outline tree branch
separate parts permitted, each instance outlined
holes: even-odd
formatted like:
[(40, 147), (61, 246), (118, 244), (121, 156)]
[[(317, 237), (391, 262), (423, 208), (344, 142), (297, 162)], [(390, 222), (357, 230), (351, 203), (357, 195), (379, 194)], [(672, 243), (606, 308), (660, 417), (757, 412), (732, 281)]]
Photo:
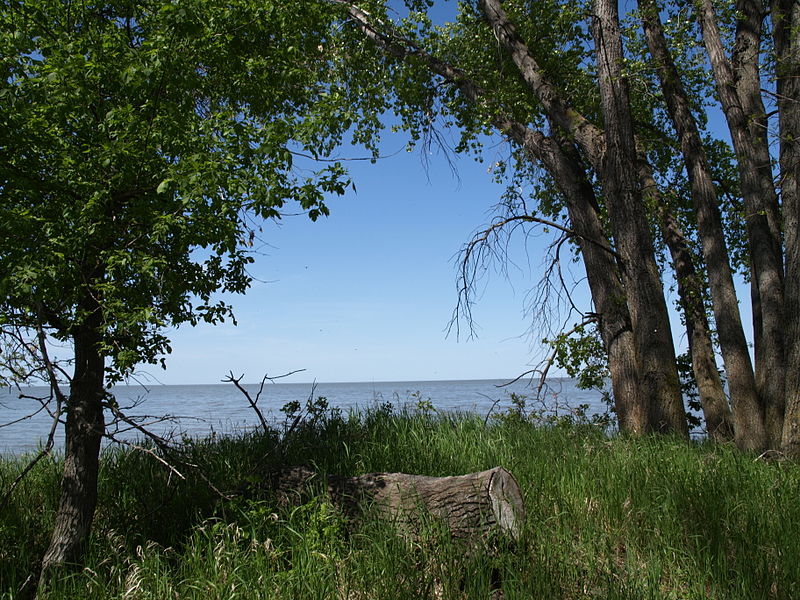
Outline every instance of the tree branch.
[(278, 379), (285, 378), (297, 373), (305, 371), (305, 369), (298, 369), (278, 376), (270, 377), (266, 374), (262, 378), (259, 389), (254, 400), (248, 391), (240, 383), (244, 376), (244, 374), (236, 378), (231, 370), (228, 376), (221, 381), (224, 383), (232, 383), (245, 397), (257, 416), (264, 431), (268, 432), (270, 427), (268, 422), (259, 408), (258, 404), (266, 382), (274, 383)]

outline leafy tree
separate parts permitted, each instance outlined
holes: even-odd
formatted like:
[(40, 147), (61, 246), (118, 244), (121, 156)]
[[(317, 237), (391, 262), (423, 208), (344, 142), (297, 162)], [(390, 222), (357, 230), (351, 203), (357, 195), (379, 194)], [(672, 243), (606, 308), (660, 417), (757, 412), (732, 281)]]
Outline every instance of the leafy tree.
[[(341, 165), (331, 159), (323, 168), (306, 159), (303, 170), (295, 167), (298, 155), (325, 159), (348, 128), (347, 120), (314, 108), (328, 102), (330, 69), (324, 60), (330, 11), (316, 4), (230, 0), (63, 2), (59, 0), (3, 0), (0, 6), (0, 282), (3, 330), (57, 340), (70, 346), (73, 354), (68, 393), (64, 399), (66, 445), (61, 497), (52, 540), (43, 562), (43, 577), (57, 564), (79, 561), (94, 517), (100, 441), (105, 427), (104, 413), (116, 407), (108, 387), (130, 375), (137, 364), (162, 362), (171, 349), (164, 329), (184, 323), (219, 322), (232, 316), (231, 306), (217, 299), (217, 292), (244, 292), (249, 286), (250, 247), (260, 219), (278, 219), (286, 203), (297, 203), (312, 220), (327, 214), (326, 196), (342, 193), (349, 182)], [(48, 373), (56, 391), (58, 372)]]
[[(661, 277), (660, 247), (667, 248), (677, 285), (708, 430), (726, 438), (732, 428), (738, 445), (746, 449), (782, 448), (794, 455), (800, 453), (800, 295), (798, 291), (798, 139), (800, 7), (792, 0), (765, 3), (748, 0), (684, 3), (643, 0), (622, 19), (618, 4), (608, 0), (545, 2), (482, 0), (460, 3), (456, 21), (435, 27), (427, 14), (433, 3), (408, 1), (409, 17), (398, 19), (384, 1), (338, 2), (347, 6), (353, 34), (377, 50), (386, 88), (387, 106), (401, 114), (413, 140), (431, 136), (436, 122), (458, 126), (463, 137), (456, 150), (479, 151), (481, 135), (494, 130), (508, 140), (512, 184), (531, 183), (535, 193), (481, 233), (477, 242), (506, 224), (543, 223), (542, 216), (557, 219), (570, 231), (583, 257), (594, 306), (581, 317), (594, 316), (606, 351), (621, 427), (630, 431), (686, 431)], [(748, 350), (732, 275), (742, 266), (752, 286), (755, 351), (755, 369)], [(707, 128), (710, 107), (723, 109), (733, 142), (732, 151)], [(724, 362), (732, 413), (716, 372), (715, 339)], [(714, 331), (708, 321), (706, 307), (711, 306)], [(770, 141), (777, 141), (777, 157), (770, 152)]]

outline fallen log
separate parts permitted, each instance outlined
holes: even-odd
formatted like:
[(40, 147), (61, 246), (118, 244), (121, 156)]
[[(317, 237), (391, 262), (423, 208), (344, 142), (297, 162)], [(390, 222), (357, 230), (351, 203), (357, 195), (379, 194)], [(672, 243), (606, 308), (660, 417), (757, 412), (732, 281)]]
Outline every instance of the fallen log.
[[(360, 519), (367, 510), (395, 523), (403, 533), (415, 535), (426, 519), (433, 517), (447, 526), (454, 538), (471, 540), (492, 532), (499, 532), (517, 540), (526, 515), (520, 487), (513, 475), (503, 467), (496, 467), (485, 471), (458, 476), (436, 477), (399, 473), (374, 473), (355, 477), (327, 476), (327, 490), (333, 504), (339, 507), (345, 515), (354, 520)], [(273, 487), (282, 503), (294, 503), (305, 494), (316, 474), (305, 466), (282, 470), (273, 480)]]

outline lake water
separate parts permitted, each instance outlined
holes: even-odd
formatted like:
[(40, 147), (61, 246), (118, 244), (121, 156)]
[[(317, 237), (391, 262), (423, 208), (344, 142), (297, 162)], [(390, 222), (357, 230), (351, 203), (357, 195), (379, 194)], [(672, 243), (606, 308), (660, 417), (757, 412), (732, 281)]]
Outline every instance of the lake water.
[[(418, 400), (428, 400), (437, 411), (469, 411), (483, 415), (500, 412), (512, 407), (510, 392), (536, 397), (536, 388), (527, 379), (503, 388), (504, 380), (470, 380), (463, 381), (364, 382), (354, 383), (287, 384), (283, 383), (266, 384), (258, 404), (259, 408), (271, 422), (278, 424), (285, 418), (280, 408), (292, 400), (304, 403), (309, 396), (326, 398), (330, 405), (348, 411), (390, 401), (395, 406), (416, 405)], [(119, 404), (129, 416), (140, 416), (151, 430), (163, 436), (178, 436), (184, 434), (194, 437), (205, 437), (212, 433), (223, 434), (241, 431), (258, 426), (258, 418), (244, 396), (231, 384), (201, 385), (115, 386), (113, 393)], [(46, 437), (52, 421), (45, 411), (29, 416), (39, 405), (35, 400), (20, 397), (20, 390), (0, 387), (0, 454), (14, 454), (35, 450)], [(541, 399), (545, 407), (564, 413), (571, 407), (588, 404), (590, 413), (603, 413), (607, 408), (599, 392), (576, 389), (573, 379), (550, 379)], [(47, 388), (24, 388), (23, 393), (29, 396), (44, 396)], [(136, 431), (122, 431), (118, 434), (124, 439), (135, 439)], [(259, 385), (245, 385), (254, 399), (258, 391)], [(58, 449), (63, 446), (63, 433), (60, 428), (56, 440)], [(542, 404), (529, 399), (529, 408), (542, 408)], [(171, 417), (169, 421), (158, 421), (163, 416)]]

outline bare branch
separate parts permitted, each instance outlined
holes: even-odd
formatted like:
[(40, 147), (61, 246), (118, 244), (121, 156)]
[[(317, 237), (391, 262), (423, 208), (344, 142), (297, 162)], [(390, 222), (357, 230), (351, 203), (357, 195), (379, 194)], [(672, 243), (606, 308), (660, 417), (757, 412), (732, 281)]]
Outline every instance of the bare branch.
[[(19, 485), (43, 458), (49, 455), (54, 445), (56, 432), (59, 424), (62, 408), (66, 401), (64, 394), (60, 390), (54, 368), (47, 352), (46, 343), (46, 337), (40, 323), (37, 326), (37, 338), (39, 342), (39, 348), (40, 356), (50, 380), (51, 398), (56, 397), (56, 408), (52, 414), (52, 419), (45, 445), (20, 473), (15, 479), (0, 499), (0, 512), (5, 507), (13, 493)], [(42, 409), (46, 408), (49, 402), (42, 400)]]
[(285, 378), (297, 373), (305, 371), (305, 369), (299, 369), (277, 376), (270, 377), (265, 373), (260, 384), (259, 390), (254, 400), (249, 393), (240, 382), (243, 378), (244, 374), (238, 377), (234, 376), (231, 370), (229, 374), (222, 382), (227, 383), (233, 383), (236, 388), (243, 394), (256, 414), (264, 431), (268, 432), (270, 428), (269, 424), (258, 406), (259, 401), (265, 385), (267, 381), (273, 383), (278, 379)]
[[(448, 328), (448, 332), (455, 328), (457, 336), (460, 332), (459, 325), (459, 317), (465, 318), (472, 331), (473, 323), (471, 316), (472, 295), (479, 268), (485, 262), (487, 254), (494, 255), (493, 242), (497, 240), (498, 233), (511, 225), (510, 235), (518, 225), (526, 223), (535, 223), (564, 232), (565, 236), (558, 241), (556, 245), (560, 246), (566, 239), (579, 238), (595, 245), (621, 261), (620, 255), (613, 249), (603, 242), (586, 237), (563, 225), (551, 220), (526, 214), (499, 218), (488, 227), (475, 235), (462, 252), (458, 289), (458, 301)], [(565, 290), (567, 287), (559, 268), (559, 277)], [(570, 303), (575, 307), (570, 296)]]
[(106, 434), (105, 437), (118, 444), (126, 446), (134, 450), (142, 452), (151, 456), (167, 468), (170, 472), (174, 474), (182, 480), (187, 479), (181, 472), (166, 460), (155, 452), (152, 448), (148, 448), (120, 438), (115, 437), (113, 434)]
[[(132, 418), (124, 414), (120, 408), (113, 402), (104, 402), (104, 408), (108, 409), (117, 420), (126, 423), (132, 429), (137, 431), (149, 439), (164, 452), (171, 452), (175, 450), (168, 440), (154, 433), (142, 425), (138, 423)], [(109, 433), (108, 437), (114, 435)], [(166, 417), (160, 420), (166, 420)]]
[(252, 409), (256, 414), (265, 432), (270, 427), (262, 412), (258, 407), (257, 403), (267, 377), (265, 374), (255, 401), (251, 396), (249, 392), (241, 385), (241, 379), (245, 376), (243, 374), (237, 378), (234, 376), (232, 370), (227, 377), (221, 381), (225, 383), (233, 383), (236, 388), (244, 395)]
[[(223, 499), (229, 499), (230, 495), (224, 493), (218, 489), (198, 465), (187, 461), (181, 458), (181, 450), (172, 445), (168, 440), (150, 431), (126, 415), (113, 403), (105, 402), (104, 407), (110, 410), (117, 419), (126, 423), (152, 441), (165, 457), (174, 456), (177, 462), (193, 470), (216, 495)], [(158, 456), (154, 451), (130, 442), (118, 439), (109, 433), (105, 433), (105, 437), (151, 455), (183, 479), (185, 478), (166, 458)]]

